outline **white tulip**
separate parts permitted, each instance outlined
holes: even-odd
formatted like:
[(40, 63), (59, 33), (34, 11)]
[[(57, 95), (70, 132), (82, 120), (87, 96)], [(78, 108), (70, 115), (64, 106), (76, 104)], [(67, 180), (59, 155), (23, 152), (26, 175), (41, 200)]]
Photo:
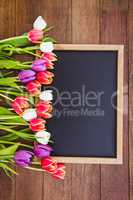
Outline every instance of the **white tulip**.
[(36, 140), (40, 143), (45, 145), (48, 144), (49, 140), (51, 136), (51, 134), (49, 132), (45, 131), (40, 131), (36, 133), (35, 136)]
[(54, 49), (53, 43), (51, 42), (42, 42), (40, 45), (40, 50), (43, 52), (52, 52)]
[(24, 120), (29, 121), (35, 118), (37, 118), (37, 114), (35, 109), (26, 109), (23, 114), (22, 116)]
[(53, 100), (53, 96), (52, 92), (54, 91), (51, 90), (45, 90), (41, 92), (39, 96), (40, 99), (44, 101), (52, 101)]
[(38, 16), (36, 20), (35, 20), (33, 24), (33, 28), (37, 30), (42, 30), (46, 28), (47, 24), (43, 18), (41, 17), (43, 16)]

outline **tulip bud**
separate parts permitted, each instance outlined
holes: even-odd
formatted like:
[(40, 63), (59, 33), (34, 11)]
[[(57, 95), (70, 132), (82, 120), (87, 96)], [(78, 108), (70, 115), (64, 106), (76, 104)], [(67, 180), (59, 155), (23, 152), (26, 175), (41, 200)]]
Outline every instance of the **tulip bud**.
[(48, 132), (44, 130), (45, 131), (40, 131), (35, 134), (35, 137), (38, 142), (45, 145), (48, 144), (51, 134)]
[(38, 16), (36, 20), (35, 20), (33, 24), (33, 28), (37, 30), (42, 30), (46, 28), (47, 24), (43, 18), (41, 17), (43, 16)]
[(34, 81), (29, 82), (26, 86), (27, 91), (31, 94), (33, 95), (37, 95), (41, 92), (40, 91), (41, 84), (37, 81), (36, 80)]
[(35, 118), (37, 119), (32, 119), (30, 122), (29, 128), (30, 126), (31, 130), (37, 132), (37, 131), (41, 131), (45, 129), (45, 125), (46, 121), (40, 118)]
[(22, 167), (28, 167), (31, 162), (33, 155), (34, 155), (33, 152), (28, 151), (24, 150), (20, 150), (16, 152), (14, 156), (14, 161), (15, 159), (16, 164)]
[(46, 60), (47, 60), (52, 62), (57, 60), (56, 56), (57, 55), (52, 52), (46, 52), (48, 53), (43, 53), (42, 56), (43, 59)]
[(42, 158), (50, 156), (50, 154), (53, 150), (49, 145), (35, 144), (34, 148), (34, 152), (35, 154), (38, 158)]
[(46, 84), (44, 85), (51, 84), (52, 83), (54, 75), (52, 72), (46, 71), (45, 72), (41, 72), (37, 73), (37, 78), (36, 76), (37, 80), (41, 83), (39, 84)]
[(29, 41), (33, 42), (31, 43), (36, 43), (40, 42), (43, 38), (43, 31), (34, 29), (33, 29), (29, 32), (28, 33), (28, 37)]
[(52, 116), (51, 111), (52, 113), (52, 104), (51, 106), (50, 102), (45, 102), (41, 101), (43, 102), (39, 102), (36, 106), (37, 115), (40, 117), (42, 117), (46, 119), (49, 118), (53, 117)]
[(44, 101), (52, 101), (53, 100), (53, 96), (52, 92), (54, 91), (51, 90), (45, 90), (41, 92), (39, 98)]
[(32, 109), (28, 109), (24, 111), (22, 116), (24, 120), (28, 121), (32, 121), (30, 120), (37, 118), (37, 115), (36, 110), (31, 108)]
[(54, 49), (53, 43), (51, 42), (42, 42), (40, 45), (40, 50), (43, 52), (52, 52)]
[(56, 171), (57, 167), (57, 162), (50, 157), (45, 157), (47, 158), (43, 158), (41, 161), (41, 165), (44, 170), (49, 173), (53, 173), (52, 174)]
[(19, 96), (15, 98), (12, 103), (12, 107), (17, 114), (21, 116), (24, 110), (25, 109), (29, 107), (28, 98), (21, 96)]
[(36, 73), (34, 71), (30, 70), (21, 70), (23, 71), (19, 72), (18, 77), (19, 75), (19, 80), (24, 84), (25, 84), (31, 81), (36, 79), (36, 75), (35, 77)]
[(58, 163), (57, 166), (57, 168), (53, 174), (53, 177), (59, 179), (64, 179), (65, 175), (65, 168), (64, 164), (60, 163)]
[(32, 64), (32, 70), (33, 70), (37, 72), (45, 71), (46, 69), (46, 61), (43, 59), (39, 59), (35, 60)]

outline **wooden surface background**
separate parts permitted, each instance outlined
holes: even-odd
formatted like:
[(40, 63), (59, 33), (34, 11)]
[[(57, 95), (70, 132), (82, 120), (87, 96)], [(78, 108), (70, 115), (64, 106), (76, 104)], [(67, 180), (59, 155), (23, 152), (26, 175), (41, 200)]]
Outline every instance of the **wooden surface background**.
[(32, 23), (37, 16), (41, 15), (45, 18), (49, 25), (55, 25), (54, 29), (51, 33), (59, 43), (100, 44), (98, 43), (115, 44), (125, 44), (125, 49), (124, 94), (125, 103), (124, 126), (124, 164), (120, 166), (106, 165), (95, 165), (67, 164), (67, 175), (65, 181), (55, 181), (49, 176), (42, 173), (36, 173), (22, 169), (18, 169), (20, 175), (14, 178), (12, 182), (2, 174), (0, 174), (0, 200), (82, 200), (133, 200), (133, 105), (133, 26), (133, 0), (0, 0), (0, 38), (11, 36), (25, 32), (31, 29)]

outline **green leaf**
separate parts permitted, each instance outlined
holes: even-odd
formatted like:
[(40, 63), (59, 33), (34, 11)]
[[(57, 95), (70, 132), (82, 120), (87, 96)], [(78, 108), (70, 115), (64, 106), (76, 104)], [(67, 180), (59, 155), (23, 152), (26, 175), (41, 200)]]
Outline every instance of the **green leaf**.
[(54, 26), (50, 26), (50, 27), (47, 26), (44, 30), (45, 33), (48, 32), (54, 28)]
[(4, 149), (6, 147), (2, 144), (0, 144), (0, 149)]
[(12, 134), (3, 135), (5, 136), (0, 136), (0, 140), (9, 141), (13, 141), (19, 138), (19, 136), (15, 134), (11, 133)]
[(54, 38), (49, 37), (45, 37), (43, 40), (43, 42), (51, 42), (56, 43), (56, 40), (52, 39)]
[(24, 125), (28, 125), (28, 123), (22, 118), (13, 112), (4, 107), (0, 107), (0, 119), (1, 121), (5, 121), (10, 124), (12, 123), (13, 125), (17, 124), (15, 125), (19, 124)]
[(0, 120), (1, 120), (14, 119), (14, 117), (16, 121), (16, 118), (19, 118), (19, 116), (13, 115), (0, 115)]
[(3, 163), (0, 163), (0, 167), (7, 170), (12, 173), (16, 175), (18, 175), (18, 173), (7, 165), (8, 164)]
[[(11, 94), (11, 95), (18, 96), (22, 94), (23, 93), (18, 92), (10, 91), (6, 90), (8, 91), (2, 90), (0, 88), (0, 93)], [(23, 94), (23, 95), (24, 95), (25, 94)]]
[[(14, 115), (14, 113), (7, 108), (5, 107), (0, 106), (0, 115), (4, 115), (2, 114), (9, 115)], [(16, 114), (16, 116), (17, 116), (17, 115)]]
[(7, 169), (3, 168), (3, 170), (8, 177), (12, 179), (12, 178), (11, 171), (10, 173)]
[(36, 137), (32, 134), (28, 134), (30, 133), (23, 132), (19, 130), (20, 131), (15, 130), (11, 130), (13, 129), (6, 127), (8, 126), (0, 125), (0, 129), (5, 131), (8, 132), (13, 133), (20, 137), (21, 138), (29, 140), (30, 138), (30, 140), (34, 140), (35, 138)]
[(18, 85), (16, 83), (18, 80), (14, 77), (9, 77), (7, 78), (0, 78), (0, 85), (13, 87), (17, 87)]
[(12, 45), (16, 47), (23, 47), (28, 45), (31, 44), (29, 40), (28, 39), (27, 33), (26, 35), (19, 36), (8, 38), (9, 39), (0, 40), (0, 45), (3, 44), (8, 44)]
[(14, 155), (14, 154), (19, 146), (19, 143), (17, 143), (15, 144), (10, 146), (4, 149), (0, 150), (0, 156), (9, 155)]
[(28, 123), (23, 119), (19, 116), (13, 112), (11, 111), (7, 108), (1, 106), (0, 109), (0, 120), (6, 120), (6, 122), (11, 123), (19, 123), (23, 125), (27, 125)]
[(24, 65), (20, 62), (19, 61), (6, 59), (7, 60), (2, 59), (1, 61), (0, 59), (0, 69), (13, 69), (13, 70), (17, 69), (15, 70), (23, 69), (27, 68), (25, 69), (30, 68), (26, 66), (28, 65)]

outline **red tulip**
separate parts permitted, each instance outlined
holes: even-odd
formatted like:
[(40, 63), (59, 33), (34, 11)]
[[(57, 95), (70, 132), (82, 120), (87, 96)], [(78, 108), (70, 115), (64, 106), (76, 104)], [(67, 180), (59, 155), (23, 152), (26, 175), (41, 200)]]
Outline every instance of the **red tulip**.
[(23, 113), (25, 109), (29, 108), (28, 98), (21, 96), (17, 96), (19, 97), (16, 97), (12, 103), (12, 107), (17, 114), (21, 116), (22, 116)]
[(33, 43), (37, 43), (43, 39), (43, 31), (41, 30), (37, 30), (33, 29), (29, 32), (28, 33), (28, 39)]
[(57, 167), (57, 162), (50, 157), (45, 157), (47, 158), (43, 158), (41, 161), (41, 165), (44, 170), (49, 173), (53, 173), (52, 174), (56, 171)]
[(53, 73), (48, 71), (43, 71), (45, 72), (41, 72), (37, 73), (37, 79), (40, 83), (41, 84), (46, 84), (44, 85), (51, 84), (52, 83), (54, 75)]
[(29, 93), (33, 95), (36, 95), (40, 93), (40, 90), (41, 84), (37, 81), (36, 80), (34, 81), (29, 82), (26, 86), (26, 88)]
[(46, 52), (48, 53), (43, 53), (42, 56), (43, 59), (46, 60), (51, 61), (52, 62), (57, 60), (56, 55), (52, 52)]
[(53, 116), (51, 114), (52, 110), (52, 106), (50, 102), (46, 102), (40, 101), (42, 102), (39, 102), (36, 106), (37, 115), (40, 117), (46, 118), (50, 118)]
[(57, 59), (55, 54), (51, 52), (47, 53), (43, 53), (42, 55), (42, 59), (44, 59), (46, 63), (47, 68), (49, 69), (53, 69), (54, 67), (53, 61), (56, 61)]
[(40, 131), (45, 130), (45, 125), (46, 121), (40, 118), (35, 118), (37, 119), (32, 119), (30, 122), (29, 128), (30, 126), (31, 130), (36, 132)]
[(65, 175), (65, 165), (61, 163), (58, 163), (57, 166), (57, 168), (53, 174), (53, 177), (59, 179), (64, 179)]

